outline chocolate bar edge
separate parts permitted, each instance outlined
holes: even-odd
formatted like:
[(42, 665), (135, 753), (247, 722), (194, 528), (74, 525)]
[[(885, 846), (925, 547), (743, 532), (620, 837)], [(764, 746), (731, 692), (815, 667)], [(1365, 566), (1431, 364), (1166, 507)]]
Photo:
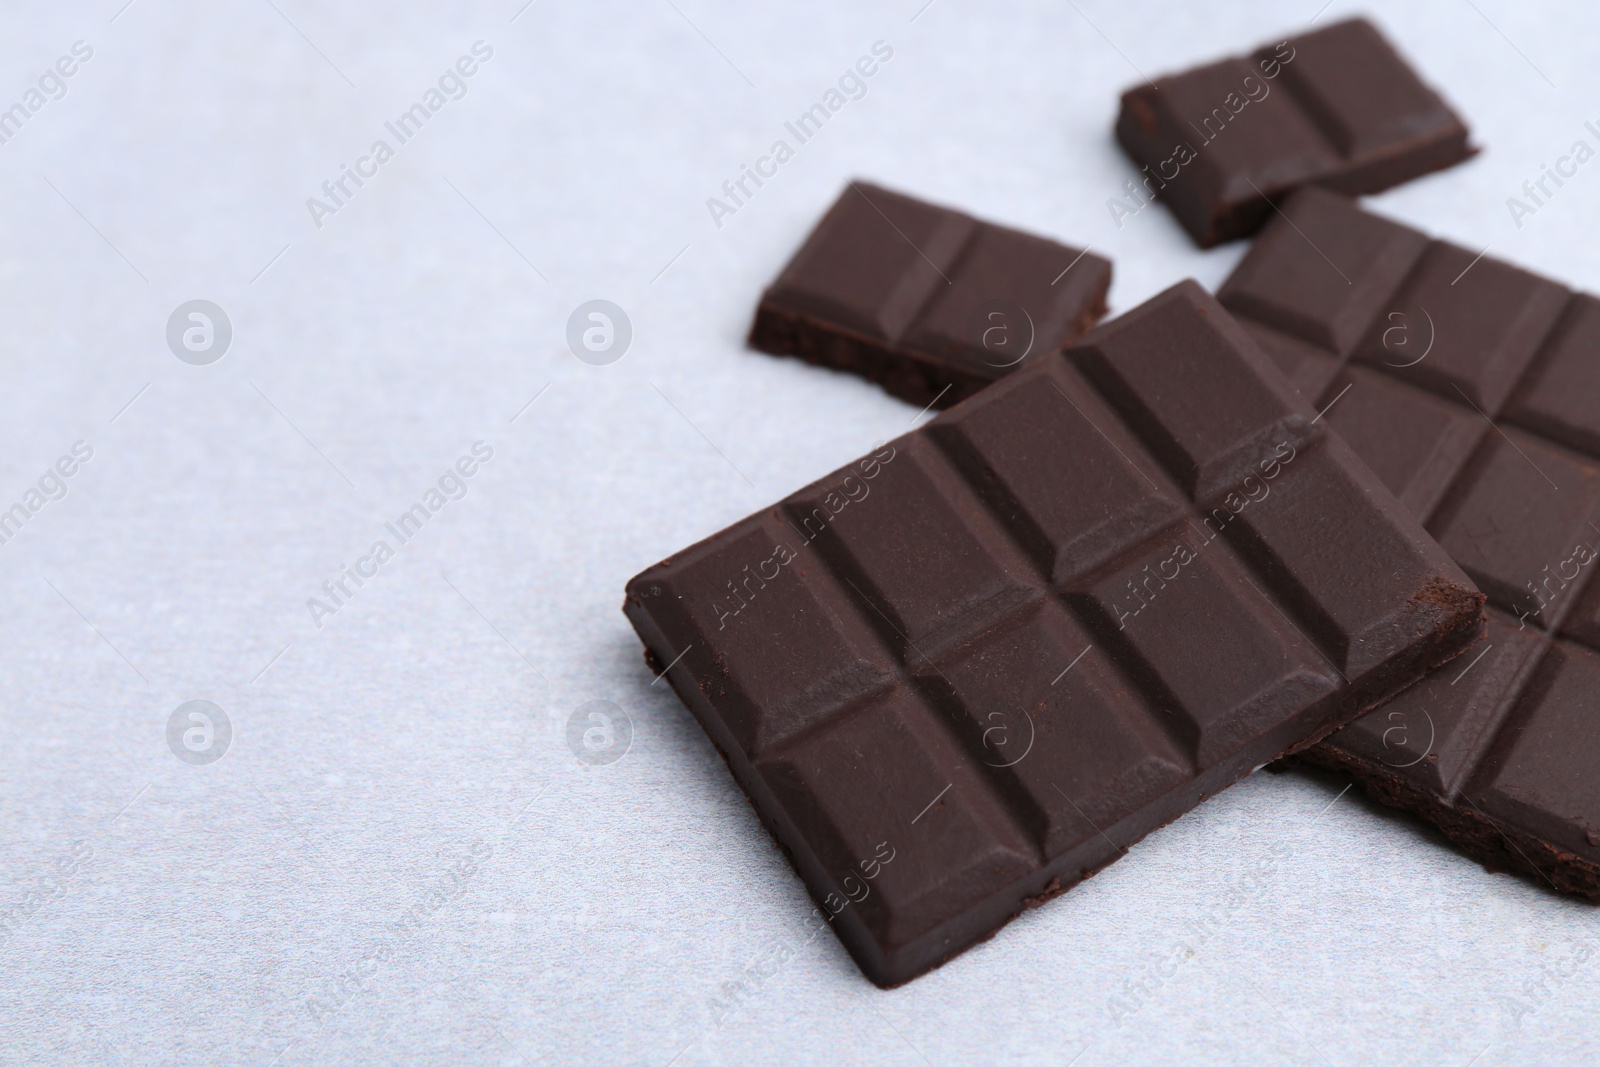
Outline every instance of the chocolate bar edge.
[[(974, 394), (1012, 368), (997, 369), (994, 377), (986, 378), (938, 360), (909, 351), (890, 348), (840, 327), (771, 305), (764, 294), (747, 340), (748, 346), (768, 354), (793, 357), (810, 364), (850, 373), (875, 383), (893, 396), (914, 404), (947, 408)], [(1106, 314), (1111, 270), (1108, 262), (1093, 302), (1074, 319), (1061, 343), (1063, 348), (1079, 339)]]

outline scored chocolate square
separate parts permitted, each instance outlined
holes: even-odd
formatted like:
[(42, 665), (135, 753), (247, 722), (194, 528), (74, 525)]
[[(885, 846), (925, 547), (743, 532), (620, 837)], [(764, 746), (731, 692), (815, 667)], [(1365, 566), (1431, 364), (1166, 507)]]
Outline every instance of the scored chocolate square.
[(1192, 281), (1183, 283), (1087, 337), (1065, 355), (1046, 355), (880, 450), (635, 577), (623, 606), (657, 668), (696, 716), (865, 973), (882, 986), (902, 983), (986, 937), (1025, 907), (1057, 894), (1118, 858), (1132, 843), (1279, 754), (1305, 745), (1380, 702), (1478, 638), (1483, 597), (1292, 389), (1232, 319)]
[(1488, 646), (1463, 668), (1441, 672), (1304, 754), (1314, 762), (1349, 770), (1380, 800), (1419, 812), (1487, 866), (1521, 871), (1565, 891), (1600, 899), (1600, 586), (1592, 577), (1600, 541), (1600, 301), (1508, 264), (1375, 216), (1336, 194), (1306, 189), (1288, 201), (1222, 288), (1220, 298), (1350, 445), (1485, 592), (1490, 600)]
[(1112, 264), (1096, 255), (853, 180), (761, 298), (748, 343), (757, 349), (859, 374), (911, 403), (949, 407), (1028, 360), (1056, 352), (1104, 316)]
[(1272, 212), (1271, 203), (1300, 186), (1315, 185), (1355, 195), (1374, 193), (1466, 159), (1474, 153), (1464, 124), (1368, 21), (1356, 18), (1180, 74), (1162, 77), (1124, 92), (1116, 128), (1117, 139), (1143, 171), (1129, 191), (1130, 202), (1113, 200), (1111, 210), (1118, 223), (1153, 199), (1162, 199), (1200, 247), (1252, 234)]

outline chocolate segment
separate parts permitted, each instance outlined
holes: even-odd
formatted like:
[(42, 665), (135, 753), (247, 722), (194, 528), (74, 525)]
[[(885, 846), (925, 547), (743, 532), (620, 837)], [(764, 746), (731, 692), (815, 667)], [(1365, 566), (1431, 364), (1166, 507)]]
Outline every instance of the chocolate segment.
[(760, 350), (860, 374), (911, 403), (949, 407), (1022, 364), (1056, 352), (1104, 316), (1112, 265), (1098, 256), (860, 182), (851, 182), (761, 300), (748, 342)]
[(1518, 870), (1561, 890), (1600, 900), (1600, 585), (1592, 579), (1600, 539), (1600, 302), (1537, 275), (1383, 219), (1330, 192), (1303, 190), (1267, 226), (1220, 293), (1224, 302), (1365, 462), (1489, 596), (1488, 644), (1460, 666), (1439, 673), (1303, 754), (1313, 762), (1350, 770), (1378, 800), (1418, 812), (1491, 868)]
[(1141, 185), (1121, 210), (1133, 215), (1153, 196), (1164, 201), (1202, 248), (1251, 234), (1272, 214), (1272, 204), (1300, 186), (1315, 185), (1355, 195), (1373, 193), (1454, 164), (1473, 155), (1465, 125), (1368, 21), (1355, 19), (1258, 49), (1248, 57), (1229, 59), (1133, 88), (1124, 93), (1115, 135), (1142, 170)]
[(1478, 638), (1482, 597), (1346, 446), (1323, 426), (1240, 327), (1193, 282), (1185, 282), (1059, 353), (1045, 354), (909, 435), (641, 574), (629, 583), (624, 609), (659, 668), (707, 732), (864, 972), (885, 987), (907, 981), (986, 937), (1023, 908), (1062, 891), (1120, 857), (1132, 843), (1279, 754), (1302, 747), (1371, 708)]

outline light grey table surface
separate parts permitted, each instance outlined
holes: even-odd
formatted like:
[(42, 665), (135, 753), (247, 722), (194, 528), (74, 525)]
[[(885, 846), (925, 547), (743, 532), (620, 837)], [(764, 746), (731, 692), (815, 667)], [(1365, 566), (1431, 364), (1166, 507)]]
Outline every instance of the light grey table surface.
[[(649, 673), (619, 608), (627, 577), (911, 427), (919, 413), (856, 380), (744, 349), (753, 302), (848, 176), (865, 177), (1101, 252), (1115, 260), (1114, 309), (1126, 309), (1186, 275), (1215, 287), (1243, 248), (1198, 252), (1160, 207), (1114, 225), (1106, 204), (1133, 171), (1109, 135), (1119, 92), (1133, 82), (1305, 29), (1321, 3), (718, 3), (696, 0), (315, 4), (300, 0), (8, 3), (0, 21), (0, 108), (21, 102), (29, 117), (0, 148), (0, 505), (29, 515), (0, 558), (0, 1062), (332, 1064), (1259, 1063), (1595, 1063), (1596, 912), (1474, 865), (1416, 826), (1310, 775), (1258, 774), (1143, 842), (1123, 861), (938, 971), (888, 994), (868, 985), (831, 934), (807, 938), (808, 897), (691, 716)], [(1600, 120), (1599, 14), (1590, 6), (1429, 0), (1372, 12), (1474, 126), (1479, 158), (1371, 200), (1376, 210), (1590, 289), (1600, 289), (1600, 163), (1589, 164), (1519, 228), (1505, 202)], [(716, 221), (705, 204), (880, 41), (893, 57), (735, 213)], [(567, 318), (594, 297), (624, 308), (634, 336), (620, 361), (590, 366), (567, 349)], [(232, 324), (228, 350), (206, 366), (176, 358), (167, 320), (195, 299), (213, 301)], [(593, 700), (613, 702), (621, 759), (589, 765), (568, 744), (569, 717)], [(386, 129), (479, 43), (471, 77), (445, 78), (437, 112), (404, 143)], [(386, 528), (441, 480), (451, 495), (403, 547)], [(322, 588), (357, 563), (375, 574), (334, 601)], [(334, 200), (322, 191), (347, 164), (371, 175)], [(460, 483), (445, 476), (475, 445), (493, 456)], [(179, 706), (214, 703), (212, 746)], [(360, 563), (379, 539), (398, 549), (383, 565)], [(361, 162), (383, 138), (394, 158)], [(1359, 10), (1335, 0), (1321, 23)]]

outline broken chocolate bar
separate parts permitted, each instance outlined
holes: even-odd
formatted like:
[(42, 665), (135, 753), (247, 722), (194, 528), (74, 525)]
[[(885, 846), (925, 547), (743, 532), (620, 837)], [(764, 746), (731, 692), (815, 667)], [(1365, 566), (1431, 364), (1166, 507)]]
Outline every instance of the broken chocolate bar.
[(1119, 223), (1155, 197), (1165, 202), (1199, 246), (1205, 247), (1252, 234), (1272, 212), (1272, 204), (1300, 186), (1315, 185), (1355, 195), (1374, 193), (1471, 157), (1467, 127), (1368, 21), (1353, 19), (1234, 58), (1132, 88), (1123, 95), (1115, 135), (1142, 171), (1129, 190), (1130, 202), (1113, 199), (1110, 209)]
[(1120, 857), (1133, 843), (1274, 757), (1310, 743), (1379, 703), (1479, 638), (1483, 597), (1294, 391), (1235, 322), (1193, 282), (1184, 282), (1058, 354), (1045, 355), (908, 435), (639, 575), (628, 584), (624, 608), (657, 668), (696, 716), (866, 975), (881, 986), (903, 983), (987, 937), (1021, 909), (1061, 892)]
[(1561, 890), (1600, 899), (1600, 583), (1593, 580), (1600, 538), (1600, 301), (1504, 262), (1376, 216), (1332, 193), (1306, 189), (1288, 201), (1223, 287), (1219, 296), (1340, 434), (1485, 592), (1491, 606), (1487, 646), (1306, 753), (1314, 762), (1349, 770), (1381, 801), (1418, 812), (1473, 856), (1493, 868), (1519, 870)]
[(855, 373), (876, 382), (892, 394), (919, 405), (950, 406), (1027, 361), (1053, 354), (1104, 316), (1112, 264), (1098, 256), (860, 182), (851, 182), (761, 299), (748, 342), (757, 349)]

